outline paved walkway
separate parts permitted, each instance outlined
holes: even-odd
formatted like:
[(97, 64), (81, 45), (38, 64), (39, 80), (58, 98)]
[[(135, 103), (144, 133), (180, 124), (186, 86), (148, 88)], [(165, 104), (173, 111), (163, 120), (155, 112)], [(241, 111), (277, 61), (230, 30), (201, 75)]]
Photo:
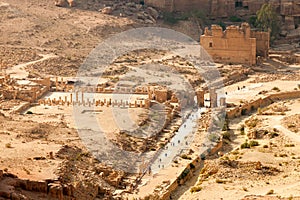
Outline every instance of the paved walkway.
[(197, 120), (201, 115), (201, 109), (196, 109), (198, 110), (193, 110), (191, 113), (180, 127), (176, 133), (176, 134), (166, 146), (160, 153), (156, 160), (151, 164), (151, 167), (152, 173), (156, 174), (156, 173), (160, 172), (160, 170), (165, 168), (171, 165), (174, 159), (181, 154), (186, 150), (190, 149), (190, 146), (193, 140), (193, 136), (196, 130), (197, 126)]

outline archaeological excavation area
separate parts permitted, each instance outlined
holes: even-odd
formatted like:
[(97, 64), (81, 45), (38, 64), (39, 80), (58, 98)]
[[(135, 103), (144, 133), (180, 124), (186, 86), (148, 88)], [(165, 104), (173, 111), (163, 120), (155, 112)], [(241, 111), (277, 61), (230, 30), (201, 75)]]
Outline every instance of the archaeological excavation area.
[[(14, 0), (1, 0), (0, 5), (0, 195), (0, 200), (101, 200), (167, 200), (171, 199), (186, 200), (277, 200), (300, 199), (300, 5), (297, 1), (213, 0), (143, 0), (55, 0), (51, 1), (39, 0), (24, 1)], [(259, 12), (268, 12), (274, 24), (266, 29), (261, 24)]]

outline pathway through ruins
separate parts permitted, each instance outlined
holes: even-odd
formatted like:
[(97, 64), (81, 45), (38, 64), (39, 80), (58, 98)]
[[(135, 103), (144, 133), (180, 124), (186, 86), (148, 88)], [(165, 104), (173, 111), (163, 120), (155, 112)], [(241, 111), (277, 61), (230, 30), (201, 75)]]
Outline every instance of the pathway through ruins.
[(24, 79), (28, 77), (29, 73), (29, 72), (25, 70), (25, 67), (29, 65), (36, 64), (36, 63), (44, 61), (48, 59), (57, 57), (59, 57), (53, 54), (41, 54), (38, 56), (42, 56), (42, 58), (38, 60), (32, 61), (29, 62), (16, 65), (6, 70), (6, 73), (11, 75), (11, 77), (19, 79)]
[(153, 174), (157, 173), (162, 169), (169, 166), (174, 160), (175, 159), (182, 154), (185, 150), (188, 151), (193, 140), (193, 136), (197, 128), (197, 120), (201, 116), (201, 112), (205, 108), (201, 108), (192, 111), (178, 130), (175, 135), (171, 140), (160, 153), (158, 157), (156, 159), (151, 165), (151, 170)]

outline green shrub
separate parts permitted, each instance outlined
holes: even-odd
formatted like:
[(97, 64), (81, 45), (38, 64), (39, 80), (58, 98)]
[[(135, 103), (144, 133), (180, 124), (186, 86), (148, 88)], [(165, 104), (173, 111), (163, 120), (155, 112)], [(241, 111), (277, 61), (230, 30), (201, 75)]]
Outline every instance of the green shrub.
[(295, 147), (295, 145), (293, 144), (285, 144), (285, 147)]
[(236, 16), (232, 16), (228, 19), (232, 22), (242, 22), (242, 19)]
[(245, 135), (245, 125), (243, 125), (245, 124), (241, 125), (240, 129), (240, 133), (241, 135)]
[(231, 141), (229, 140), (231, 140), (230, 137), (230, 133), (227, 131), (222, 134), (223, 139)]
[(31, 111), (27, 111), (26, 114), (33, 114), (33, 112)]
[(270, 138), (278, 137), (279, 135), (279, 134), (275, 132), (271, 132), (270, 134), (269, 132)]
[(242, 109), (241, 114), (242, 115), (246, 115), (248, 111), (247, 109)]
[(221, 21), (217, 23), (220, 27), (221, 25), (223, 32), (226, 28), (226, 24), (223, 22)]
[(226, 131), (230, 130), (229, 127), (228, 120), (226, 120), (222, 128), (222, 131)]
[(277, 87), (273, 87), (272, 90), (279, 92), (281, 90)]
[(168, 24), (173, 24), (173, 25), (177, 23), (178, 23), (179, 20), (177, 16), (172, 12), (164, 12), (163, 15), (164, 22)]
[(195, 169), (195, 165), (191, 163), (190, 162), (190, 167), (191, 169)]
[(250, 146), (248, 142), (244, 142), (246, 143), (241, 144), (241, 149), (250, 148)]
[(189, 169), (185, 169), (180, 175), (178, 178), (179, 178), (179, 180), (183, 179), (189, 174), (190, 170)]
[(257, 146), (260, 144), (256, 141), (253, 140), (249, 142), (249, 145), (250, 147)]
[(202, 190), (202, 187), (200, 186), (195, 186), (191, 188), (190, 191), (192, 193), (198, 192)]
[(274, 190), (269, 190), (271, 191), (268, 191), (266, 195), (269, 195), (274, 194)]
[(256, 27), (257, 23), (256, 25), (257, 17), (255, 16), (251, 16), (248, 21), (248, 22), (252, 27)]
[(226, 180), (218, 179), (216, 179), (216, 183), (222, 184), (226, 183)]
[(191, 160), (191, 157), (186, 155), (187, 154), (182, 154), (180, 157), (183, 159)]
[(211, 133), (210, 135), (209, 133), (208, 139), (213, 142), (217, 142), (219, 140), (219, 136), (217, 134), (213, 133)]

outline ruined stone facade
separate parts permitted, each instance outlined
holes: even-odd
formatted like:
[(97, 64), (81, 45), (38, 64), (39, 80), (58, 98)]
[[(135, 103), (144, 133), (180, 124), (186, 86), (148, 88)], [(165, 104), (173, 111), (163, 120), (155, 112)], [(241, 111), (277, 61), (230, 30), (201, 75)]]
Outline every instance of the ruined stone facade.
[(200, 36), (200, 44), (212, 57), (215, 62), (230, 63), (240, 63), (252, 65), (256, 64), (256, 42), (255, 38), (250, 38), (250, 27), (244, 27), (240, 28), (236, 26), (229, 26), (223, 33), (222, 27), (216, 25), (212, 25), (211, 30), (205, 29), (204, 35)]
[(243, 64), (252, 65), (256, 64), (256, 56), (259, 55), (264, 57), (268, 57), (269, 45), (269, 33), (259, 32), (252, 32), (248, 23), (242, 23), (241, 27), (235, 26), (229, 26), (224, 32), (221, 27), (217, 25), (212, 25), (211, 30), (205, 29), (204, 34), (200, 38), (200, 43), (203, 48), (210, 54), (215, 62), (230, 63), (235, 64)]
[(268, 2), (272, 4), (278, 14), (282, 16), (282, 20), (284, 24), (284, 29), (291, 30), (297, 28), (300, 24), (300, 2), (297, 0), (144, 0), (145, 4), (156, 7), (162, 9), (166, 11), (183, 11), (188, 12), (194, 10), (199, 10), (206, 14), (212, 18), (223, 18), (233, 16), (248, 16), (255, 15), (258, 10), (260, 9), (263, 4)]

